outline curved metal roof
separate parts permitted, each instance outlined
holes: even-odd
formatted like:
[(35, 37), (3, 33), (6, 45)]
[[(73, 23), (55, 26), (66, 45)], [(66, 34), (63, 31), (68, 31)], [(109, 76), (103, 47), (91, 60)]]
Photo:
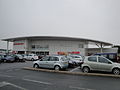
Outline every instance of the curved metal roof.
[(92, 43), (97, 43), (104, 44), (106, 46), (113, 45), (113, 44), (106, 42), (95, 40), (82, 38), (70, 37), (56, 36), (28, 36), (26, 37), (18, 37), (5, 39), (1, 39), (4, 41), (8, 41), (13, 42), (13, 41), (26, 39), (31, 40), (37, 40), (35, 39), (42, 40), (61, 40), (74, 41), (84, 41)]

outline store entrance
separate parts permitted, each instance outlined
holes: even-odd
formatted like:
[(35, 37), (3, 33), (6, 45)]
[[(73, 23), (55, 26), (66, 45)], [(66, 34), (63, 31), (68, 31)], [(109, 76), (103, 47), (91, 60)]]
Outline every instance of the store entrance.
[(36, 52), (37, 55), (45, 55), (43, 56), (48, 55), (49, 55), (49, 52), (45, 52), (43, 51), (41, 52)]

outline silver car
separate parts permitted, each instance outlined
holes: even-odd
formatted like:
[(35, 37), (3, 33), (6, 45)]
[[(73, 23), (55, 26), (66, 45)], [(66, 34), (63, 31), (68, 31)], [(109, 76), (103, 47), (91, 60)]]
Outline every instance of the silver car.
[(93, 71), (101, 71), (112, 72), (117, 75), (120, 74), (120, 64), (119, 63), (115, 63), (111, 61), (104, 57), (100, 56), (87, 56), (86, 58), (85, 56), (84, 63), (82, 65), (82, 71), (86, 73), (87, 73), (92, 70)]
[(42, 67), (43, 68), (52, 68), (56, 70), (65, 69), (68, 67), (68, 61), (65, 59), (68, 59), (64, 56), (48, 56), (44, 57), (41, 59), (33, 62), (33, 67), (36, 68)]

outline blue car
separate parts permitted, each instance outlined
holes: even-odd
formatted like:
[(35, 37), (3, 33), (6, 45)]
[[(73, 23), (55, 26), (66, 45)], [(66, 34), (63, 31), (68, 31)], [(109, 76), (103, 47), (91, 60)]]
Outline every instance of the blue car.
[(4, 62), (14, 62), (15, 61), (15, 57), (12, 55), (5, 55), (4, 60)]
[(98, 53), (93, 55), (98, 56), (103, 56), (110, 60), (114, 62), (118, 62), (117, 59), (118, 56), (117, 53)]

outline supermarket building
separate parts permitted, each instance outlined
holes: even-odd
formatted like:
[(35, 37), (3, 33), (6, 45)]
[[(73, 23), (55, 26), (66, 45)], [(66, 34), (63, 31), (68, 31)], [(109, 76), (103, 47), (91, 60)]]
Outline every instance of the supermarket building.
[(99, 52), (103, 52), (104, 50), (104, 46), (112, 46), (113, 44), (101, 41), (94, 40), (81, 38), (70, 37), (54, 36), (29, 36), (27, 37), (19, 37), (4, 39), (1, 40), (6, 41), (7, 41), (7, 50), (9, 50), (9, 42), (13, 42), (13, 51), (17, 53), (24, 54), (31, 53), (35, 53), (41, 55), (49, 55), (53, 54), (68, 53), (75, 53), (85, 55), (87, 55), (89, 50), (88, 45), (91, 44), (95, 45), (99, 47), (98, 49)]

